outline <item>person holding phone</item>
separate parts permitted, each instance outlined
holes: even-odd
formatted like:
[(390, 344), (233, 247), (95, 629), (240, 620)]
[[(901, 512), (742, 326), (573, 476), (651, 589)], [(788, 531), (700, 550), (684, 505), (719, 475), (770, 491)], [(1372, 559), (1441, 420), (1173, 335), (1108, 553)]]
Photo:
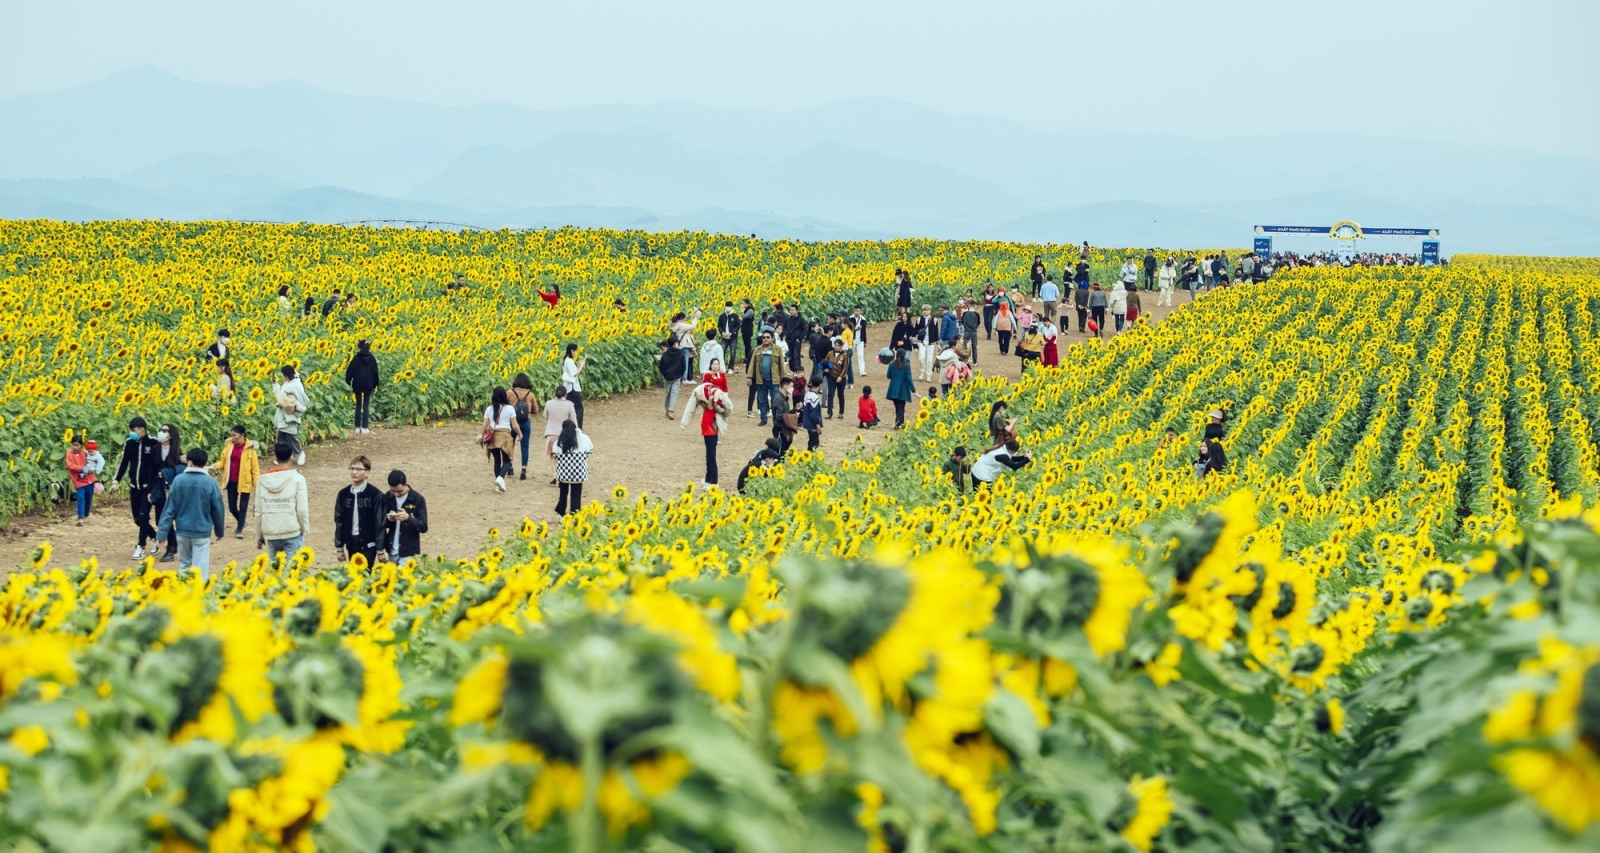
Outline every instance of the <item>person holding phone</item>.
[(392, 562), (399, 563), (410, 558), (421, 556), (420, 535), (427, 532), (428, 527), (426, 501), (421, 494), (409, 486), (405, 473), (397, 469), (391, 471), (388, 476), (389, 493), (383, 497), (382, 506), (385, 511), (384, 535), (383, 539), (385, 555)]

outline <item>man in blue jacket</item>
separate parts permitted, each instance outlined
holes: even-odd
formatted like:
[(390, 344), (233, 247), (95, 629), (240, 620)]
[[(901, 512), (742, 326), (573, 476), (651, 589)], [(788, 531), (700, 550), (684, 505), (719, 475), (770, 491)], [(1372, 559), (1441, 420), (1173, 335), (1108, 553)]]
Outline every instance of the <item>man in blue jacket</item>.
[(945, 347), (953, 346), (959, 339), (961, 334), (959, 321), (954, 311), (948, 307), (941, 307), (942, 312), (939, 337), (943, 341)]
[(203, 580), (209, 578), (209, 551), (211, 534), (220, 540), (224, 534), (226, 514), (220, 488), (206, 470), (208, 455), (204, 449), (197, 447), (189, 450), (185, 457), (188, 467), (176, 477), (169, 490), (157, 531), (157, 542), (162, 541), (174, 527), (177, 535), (179, 570), (197, 569)]

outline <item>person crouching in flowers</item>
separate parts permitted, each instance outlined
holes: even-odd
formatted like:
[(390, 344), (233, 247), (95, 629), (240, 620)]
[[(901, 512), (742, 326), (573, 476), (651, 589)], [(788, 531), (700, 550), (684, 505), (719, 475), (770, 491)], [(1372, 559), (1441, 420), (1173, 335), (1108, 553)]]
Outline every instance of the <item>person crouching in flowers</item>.
[(1020, 444), (1015, 438), (1002, 445), (989, 449), (972, 465), (971, 472), (975, 491), (992, 485), (1004, 471), (1009, 470), (1014, 472), (1031, 463), (1031, 457), (1020, 452)]
[(564, 516), (570, 511), (576, 511), (582, 507), (582, 488), (588, 477), (588, 461), (593, 451), (592, 441), (577, 425), (572, 419), (563, 423), (561, 432), (553, 448), (559, 492), (558, 502), (554, 510), (558, 516)]
[(506, 389), (502, 386), (497, 386), (493, 389), (491, 402), (484, 411), (482, 443), (492, 464), (492, 473), (497, 491), (506, 492), (505, 477), (513, 470), (512, 455), (515, 442), (520, 436), (520, 430), (515, 417), (515, 409), (510, 403)]
[[(727, 418), (732, 412), (731, 398), (724, 387), (726, 383), (725, 376), (715, 374), (723, 379), (721, 387), (711, 380), (713, 374), (706, 373), (707, 380), (697, 387), (691, 395), (689, 404), (685, 409), (681, 427), (686, 427), (694, 412), (700, 412), (700, 425), (706, 451), (706, 473), (701, 485), (709, 486), (718, 484), (716, 452), (720, 436), (727, 431)], [(714, 360), (713, 366), (718, 366)]]

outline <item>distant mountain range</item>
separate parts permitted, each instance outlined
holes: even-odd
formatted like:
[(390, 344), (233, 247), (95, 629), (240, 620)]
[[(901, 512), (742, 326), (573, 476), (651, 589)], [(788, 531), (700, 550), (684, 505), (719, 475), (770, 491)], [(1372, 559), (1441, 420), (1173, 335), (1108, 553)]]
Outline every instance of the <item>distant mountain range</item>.
[[(1440, 227), (1444, 251), (1600, 255), (1600, 162), (1510, 148), (1448, 144), (1362, 135), (1302, 134), (1275, 127), (1224, 140), (1098, 130), (1041, 131), (997, 119), (950, 115), (889, 100), (858, 99), (797, 112), (721, 110), (681, 103), (539, 111), (500, 104), (448, 107), (333, 93), (291, 81), (258, 87), (194, 83), (148, 67), (73, 88), (0, 102), (0, 218), (210, 218), (332, 222), (379, 219), (439, 220), (483, 227), (597, 226), (659, 230), (695, 229), (811, 239), (924, 236), (1114, 245), (1245, 245), (1253, 224), (1319, 225), (1350, 218), (1369, 226)], [(1414, 242), (1370, 240), (1365, 248), (1415, 248)]]

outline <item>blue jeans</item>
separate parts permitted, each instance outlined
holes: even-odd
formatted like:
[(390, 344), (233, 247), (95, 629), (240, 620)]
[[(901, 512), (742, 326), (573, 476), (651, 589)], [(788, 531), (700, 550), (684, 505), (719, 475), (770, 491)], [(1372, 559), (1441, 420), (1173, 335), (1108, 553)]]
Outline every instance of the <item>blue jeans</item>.
[(772, 399), (779, 393), (776, 386), (769, 384), (758, 384), (753, 387), (758, 406), (760, 418), (760, 423), (764, 424), (768, 422)]
[(177, 546), (179, 570), (190, 569), (197, 569), (203, 579), (209, 578), (209, 551), (211, 540), (210, 535), (197, 537), (177, 535)]
[(76, 489), (77, 509), (77, 516), (79, 519), (86, 518), (90, 513), (92, 507), (94, 492), (94, 484), (90, 484)]
[(522, 438), (521, 443), (521, 464), (523, 468), (527, 467), (529, 460), (531, 428), (531, 419), (518, 420), (518, 424)]
[(266, 540), (266, 546), (269, 559), (269, 565), (276, 566), (279, 553), (285, 555), (285, 560), (292, 560), (302, 548), (304, 543), (304, 536), (297, 536), (286, 539), (274, 540)]

